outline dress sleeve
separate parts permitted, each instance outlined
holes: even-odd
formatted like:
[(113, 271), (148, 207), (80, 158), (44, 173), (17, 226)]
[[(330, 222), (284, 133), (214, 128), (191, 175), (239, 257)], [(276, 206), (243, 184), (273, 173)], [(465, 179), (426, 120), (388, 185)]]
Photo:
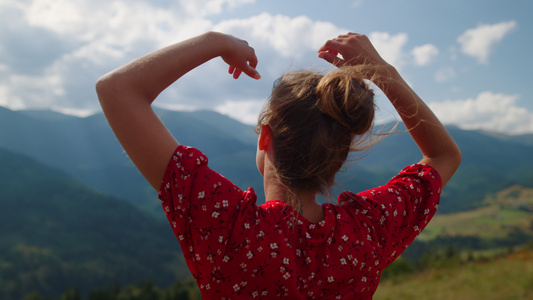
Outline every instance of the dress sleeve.
[(415, 164), (405, 168), (385, 185), (356, 194), (345, 192), (339, 197), (339, 203), (352, 203), (358, 215), (370, 223), (369, 227), (373, 228), (373, 238), (379, 240), (379, 245), (387, 258), (384, 262), (387, 266), (402, 253), (414, 240), (426, 226), (434, 215), (439, 205), (441, 189), (441, 178), (437, 171), (427, 164)]
[(232, 220), (238, 214), (239, 206), (243, 206), (243, 201), (247, 201), (249, 193), (245, 193), (226, 178), (209, 168), (207, 157), (197, 149), (180, 145), (172, 156), (165, 172), (159, 193), (159, 198), (172, 229), (179, 242), (192, 274), (198, 277), (202, 265), (209, 259), (209, 255), (222, 251), (231, 233), (233, 224)]

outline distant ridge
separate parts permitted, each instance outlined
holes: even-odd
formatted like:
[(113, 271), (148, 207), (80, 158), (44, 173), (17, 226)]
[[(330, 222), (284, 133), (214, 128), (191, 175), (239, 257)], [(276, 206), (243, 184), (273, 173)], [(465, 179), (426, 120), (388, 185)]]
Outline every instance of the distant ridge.
[[(36, 112), (13, 111), (0, 107), (0, 146), (15, 152), (27, 155), (47, 165), (60, 169), (93, 188), (126, 200), (153, 211), (158, 211), (156, 194), (133, 166), (116, 140), (103, 115), (99, 114), (84, 118), (68, 116), (63, 118), (57, 116), (56, 112), (43, 112), (44, 118)], [(443, 199), (439, 212), (444, 213), (476, 208), (485, 196), (515, 184), (533, 188), (533, 146), (530, 135), (515, 136), (460, 129), (450, 125), (448, 129), (463, 151), (463, 162), (460, 168), (443, 193)], [(263, 201), (262, 179), (255, 166), (255, 157), (257, 137), (252, 126), (246, 125), (213, 111), (186, 112), (157, 109), (158, 114), (180, 143), (196, 147), (208, 155), (211, 167), (230, 179), (242, 188), (253, 186), (259, 197), (259, 202)], [(400, 123), (399, 133), (391, 134), (364, 154), (362, 159), (355, 159), (348, 165), (355, 166), (339, 176), (339, 182), (342, 188), (357, 191), (382, 184), (406, 165), (419, 161), (421, 157), (414, 143)], [(361, 154), (355, 154), (354, 158), (360, 158)]]

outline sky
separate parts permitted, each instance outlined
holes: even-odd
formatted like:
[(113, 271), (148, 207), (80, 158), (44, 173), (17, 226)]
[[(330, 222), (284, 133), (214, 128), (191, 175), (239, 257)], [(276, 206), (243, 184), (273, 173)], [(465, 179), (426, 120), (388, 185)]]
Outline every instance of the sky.
[[(80, 116), (101, 112), (93, 85), (100, 76), (132, 60), (157, 49), (209, 31), (222, 31), (246, 40), (255, 50), (259, 60), (257, 68), (263, 78), (258, 81), (244, 77), (234, 81), (227, 73), (227, 66), (219, 57), (191, 71), (160, 95), (155, 105), (169, 109), (180, 110), (213, 109), (247, 124), (254, 124), (265, 100), (269, 97), (273, 81), (289, 70), (309, 68), (328, 71), (329, 65), (316, 57), (317, 49), (327, 40), (350, 31), (368, 35), (382, 57), (397, 68), (406, 80), (433, 110), (443, 123), (456, 125), (465, 129), (477, 129), (513, 134), (533, 133), (532, 59), (533, 47), (533, 1), (527, 0), (401, 0), (331, 0), (327, 1), (301, 0), (61, 0), (0, 0), (0, 105), (14, 110), (27, 109), (47, 109)], [(375, 100), (379, 108), (377, 122), (386, 122), (398, 118), (385, 96), (378, 92)]]

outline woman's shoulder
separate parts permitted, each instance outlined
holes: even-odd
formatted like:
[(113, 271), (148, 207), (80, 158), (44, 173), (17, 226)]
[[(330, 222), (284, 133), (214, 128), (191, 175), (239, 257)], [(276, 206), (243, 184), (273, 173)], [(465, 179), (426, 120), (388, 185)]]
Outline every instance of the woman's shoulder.
[(397, 198), (401, 191), (408, 190), (415, 192), (419, 192), (423, 189), (439, 194), (441, 189), (441, 179), (439, 173), (433, 168), (430, 165), (417, 163), (407, 166), (385, 184), (360, 192), (346, 191), (342, 192), (338, 197), (337, 204), (342, 205), (364, 202), (369, 199), (384, 198)]

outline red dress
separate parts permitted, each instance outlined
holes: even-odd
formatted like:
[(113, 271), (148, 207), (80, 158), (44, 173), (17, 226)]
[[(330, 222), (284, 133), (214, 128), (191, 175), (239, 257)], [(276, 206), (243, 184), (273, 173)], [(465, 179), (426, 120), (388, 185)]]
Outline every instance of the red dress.
[(293, 218), (293, 210), (282, 201), (270, 201), (258, 206), (253, 188), (243, 191), (228, 180), (208, 167), (206, 156), (196, 149), (179, 146), (169, 162), (159, 193), (165, 212), (181, 247), (189, 268), (196, 280), (204, 299), (371, 299), (378, 285), (381, 271), (402, 253), (427, 224), (437, 210), (440, 197), (441, 180), (437, 172), (429, 166), (418, 164), (406, 167), (385, 185), (356, 194), (345, 192), (339, 196), (337, 204), (323, 204), (326, 219), (318, 223), (311, 223), (298, 214), (295, 222)]

